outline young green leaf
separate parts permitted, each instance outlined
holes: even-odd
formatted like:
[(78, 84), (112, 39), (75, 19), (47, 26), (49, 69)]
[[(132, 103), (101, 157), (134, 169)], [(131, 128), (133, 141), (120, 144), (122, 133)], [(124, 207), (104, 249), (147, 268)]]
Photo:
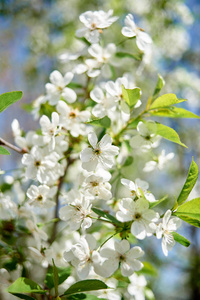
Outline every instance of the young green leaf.
[(122, 94), (123, 98), (127, 104), (128, 104), (130, 108), (133, 108), (138, 101), (139, 99), (140, 101), (141, 94), (141, 90), (140, 88), (128, 89), (126, 89), (122, 84)]
[(111, 124), (111, 120), (106, 116), (105, 117), (100, 119), (96, 119), (86, 122), (86, 124), (89, 124), (94, 125), (99, 127), (108, 128), (109, 128)]
[(44, 294), (47, 292), (41, 288), (37, 283), (27, 278), (23, 277), (19, 277), (17, 280), (8, 287), (7, 291), (12, 294), (20, 293), (33, 293)]
[(24, 294), (17, 293), (13, 293), (11, 294), (21, 299), (30, 300), (36, 300), (36, 299), (28, 295)]
[(171, 105), (180, 103), (187, 100), (183, 99), (178, 99), (176, 95), (171, 93), (168, 94), (165, 94), (157, 98), (150, 107), (150, 111), (152, 109), (159, 108), (163, 108), (171, 106)]
[(142, 60), (142, 54), (138, 53), (136, 54), (132, 54), (124, 52), (117, 52), (116, 55), (117, 57), (122, 58), (127, 58), (125, 57), (130, 58), (140, 61)]
[(149, 208), (152, 208), (158, 205), (164, 201), (167, 200), (168, 196), (167, 194), (166, 196), (165, 196), (161, 199), (154, 202), (152, 202), (149, 204)]
[(165, 84), (165, 82), (163, 78), (160, 74), (158, 74), (158, 78), (157, 83), (155, 89), (153, 93), (153, 98), (152, 96), (153, 100), (157, 97), (157, 96)]
[(94, 295), (88, 294), (78, 293), (80, 294), (74, 294), (67, 297), (67, 300), (107, 300), (104, 298), (100, 298)]
[(119, 221), (113, 216), (108, 213), (105, 212), (101, 210), (96, 208), (92, 208), (93, 211), (98, 215), (110, 221), (114, 224), (120, 225), (122, 223)]
[(178, 134), (175, 130), (170, 127), (167, 126), (160, 123), (156, 123), (157, 125), (157, 129), (156, 133), (162, 137), (173, 142), (178, 144), (182, 146), (187, 148), (187, 146), (181, 142)]
[(196, 163), (192, 160), (187, 177), (187, 178), (183, 187), (179, 195), (177, 200), (178, 204), (182, 204), (185, 200), (186, 201), (196, 182), (198, 177), (198, 167)]
[(171, 107), (158, 109), (154, 109), (149, 111), (149, 113), (153, 116), (163, 117), (176, 118), (200, 118), (199, 116), (183, 108), (180, 108), (172, 106)]
[(152, 276), (156, 276), (158, 275), (158, 271), (157, 270), (151, 263), (147, 262), (143, 262), (143, 266), (144, 265), (142, 269), (140, 269), (142, 270), (137, 273), (142, 274), (144, 274)]
[(10, 155), (10, 152), (6, 149), (4, 147), (0, 146), (0, 155)]
[(105, 283), (99, 280), (95, 279), (87, 279), (89, 280), (84, 280), (77, 282), (71, 286), (65, 291), (64, 295), (69, 295), (81, 292), (96, 290), (103, 289), (107, 289), (108, 287)]
[[(59, 285), (63, 283), (70, 275), (71, 274), (71, 270), (68, 266), (68, 268), (61, 268), (57, 267), (58, 275), (58, 280), (59, 278), (58, 285)], [(50, 289), (54, 287), (53, 268), (54, 267), (50, 267), (48, 270), (47, 274), (46, 275), (45, 282), (46, 286)]]
[(172, 234), (174, 238), (175, 241), (186, 247), (189, 247), (190, 245), (190, 241), (188, 240), (183, 236), (175, 232), (172, 233)]
[(177, 211), (173, 214), (175, 215), (179, 217), (179, 218), (192, 225), (198, 227), (200, 227), (200, 198), (196, 198), (192, 200), (184, 203), (178, 207)]
[(22, 98), (23, 94), (21, 91), (12, 91), (14, 92), (9, 92), (1, 94), (0, 97), (0, 112), (4, 111), (4, 110), (12, 104), (16, 102)]
[(52, 259), (53, 265), (53, 279), (55, 291), (55, 295), (57, 298), (58, 294), (58, 288), (59, 282), (58, 271), (56, 266), (54, 262), (54, 259)]

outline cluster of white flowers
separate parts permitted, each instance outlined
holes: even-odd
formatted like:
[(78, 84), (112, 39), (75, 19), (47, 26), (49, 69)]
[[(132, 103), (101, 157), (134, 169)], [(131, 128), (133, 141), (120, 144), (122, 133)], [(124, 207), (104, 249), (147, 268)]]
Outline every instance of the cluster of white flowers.
[[(122, 276), (129, 277), (130, 283), (126, 294), (140, 300), (144, 299), (144, 291), (147, 284), (145, 278), (134, 273), (143, 269), (143, 264), (140, 260), (145, 253), (138, 245), (140, 241), (153, 235), (162, 240), (162, 250), (166, 256), (175, 243), (173, 232), (177, 230), (180, 225), (180, 220), (176, 217), (171, 217), (172, 211), (168, 209), (162, 218), (153, 208), (157, 201), (154, 195), (148, 189), (150, 184), (136, 177), (135, 182), (126, 178), (121, 171), (129, 153), (131, 158), (139, 152), (148, 153), (159, 145), (161, 137), (157, 135), (157, 126), (154, 121), (144, 120), (133, 117), (142, 104), (140, 91), (134, 106), (128, 105), (122, 90), (139, 90), (129, 72), (117, 78), (109, 78), (109, 68), (115, 64), (114, 59), (117, 48), (116, 44), (110, 43), (102, 47), (100, 41), (104, 30), (112, 25), (118, 18), (112, 16), (113, 10), (106, 12), (102, 11), (87, 12), (80, 15), (80, 20), (85, 26), (76, 32), (77, 37), (86, 39), (89, 43), (84, 60), (71, 71), (66, 72), (64, 76), (55, 69), (50, 75), (50, 83), (46, 84), (46, 94), (36, 101), (36, 105), (33, 111), (34, 115), (39, 118), (40, 129), (36, 132), (32, 131), (25, 134), (21, 129), (18, 120), (13, 120), (12, 127), (16, 143), (23, 151), (23, 156), (21, 161), (24, 167), (22, 174), (22, 185), (26, 185), (26, 192), (18, 207), (6, 193), (0, 195), (0, 215), (3, 220), (11, 220), (17, 217), (23, 219), (23, 224), (27, 229), (30, 240), (27, 244), (33, 261), (39, 259), (45, 267), (51, 263), (52, 256), (58, 265), (64, 266), (68, 263), (74, 267), (74, 280), (87, 278), (93, 274), (106, 278), (112, 276), (120, 267)], [(129, 38), (135, 37), (140, 54), (147, 52), (153, 41), (148, 34), (136, 26), (133, 17), (130, 13), (125, 19), (125, 25), (122, 29), (122, 34)], [(163, 150), (158, 159), (148, 161), (145, 165), (143, 170), (148, 173), (156, 168), (161, 169), (174, 156), (173, 152), (166, 155)], [(64, 224), (67, 228), (61, 237), (67, 241), (59, 247), (59, 239), (55, 241), (58, 226), (55, 225), (53, 234), (48, 238), (44, 224)], [(101, 233), (93, 231), (93, 223), (99, 221), (105, 224)], [(119, 197), (116, 190), (124, 188), (126, 196)], [(110, 228), (121, 240), (115, 240), (109, 232)], [(135, 246), (128, 239), (130, 234), (134, 236)], [(47, 110), (45, 114), (42, 109), (46, 104)], [(132, 119), (136, 122), (129, 129)], [(130, 173), (127, 177), (132, 178)], [(121, 186), (118, 179), (121, 179)]]

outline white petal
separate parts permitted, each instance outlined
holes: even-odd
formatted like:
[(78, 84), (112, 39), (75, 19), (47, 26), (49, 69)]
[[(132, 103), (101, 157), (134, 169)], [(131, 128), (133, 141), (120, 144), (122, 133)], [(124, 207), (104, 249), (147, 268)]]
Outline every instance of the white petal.
[(94, 149), (97, 147), (98, 140), (96, 134), (94, 132), (90, 132), (88, 135), (88, 140), (91, 145)]
[(65, 86), (63, 77), (61, 73), (58, 71), (57, 70), (53, 71), (50, 75), (50, 81), (55, 85), (62, 88)]
[(64, 81), (65, 85), (68, 85), (71, 81), (73, 79), (74, 75), (72, 72), (67, 72), (64, 76)]
[(77, 97), (76, 93), (70, 88), (65, 87), (63, 90), (62, 95), (63, 98), (69, 103), (74, 103), (76, 101)]

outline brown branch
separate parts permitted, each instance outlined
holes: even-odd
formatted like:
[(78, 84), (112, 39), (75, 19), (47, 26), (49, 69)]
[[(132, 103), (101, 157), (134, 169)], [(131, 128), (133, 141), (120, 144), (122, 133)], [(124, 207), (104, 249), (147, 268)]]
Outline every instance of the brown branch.
[(10, 143), (1, 138), (0, 139), (0, 145), (6, 146), (7, 147), (21, 154), (27, 153), (28, 152), (24, 149), (21, 149)]

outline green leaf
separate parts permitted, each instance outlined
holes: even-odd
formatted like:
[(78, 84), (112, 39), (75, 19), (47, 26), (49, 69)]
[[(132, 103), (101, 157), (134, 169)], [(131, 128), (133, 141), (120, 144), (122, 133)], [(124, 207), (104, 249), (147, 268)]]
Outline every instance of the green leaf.
[(175, 241), (186, 247), (190, 246), (190, 241), (188, 240), (183, 236), (175, 232), (172, 233)]
[(108, 220), (109, 220), (114, 224), (121, 225), (121, 222), (119, 221), (113, 216), (108, 213), (96, 208), (92, 208), (93, 211), (98, 215)]
[(21, 277), (17, 279), (12, 285), (8, 287), (7, 291), (12, 294), (20, 293), (33, 293), (44, 294), (47, 292), (41, 288), (37, 283), (29, 279), (24, 277)]
[(106, 116), (104, 118), (98, 119), (94, 119), (90, 121), (86, 122), (86, 124), (89, 124), (105, 128), (109, 128), (111, 124), (111, 120)]
[(178, 207), (177, 211), (173, 214), (179, 217), (179, 218), (192, 225), (198, 227), (200, 227), (200, 198), (196, 198), (192, 200), (187, 202), (186, 202)]
[(12, 92), (8, 92), (0, 95), (0, 112), (4, 111), (4, 110), (12, 104), (16, 102), (22, 98), (23, 94), (21, 91), (14, 91)]
[(30, 296), (23, 294), (17, 293), (13, 293), (11, 294), (21, 299), (30, 300), (36, 300), (36, 299)]
[(132, 164), (134, 160), (132, 156), (128, 156), (125, 161), (123, 165), (123, 167), (124, 167), (128, 166)]
[(58, 288), (59, 282), (58, 271), (56, 266), (54, 262), (54, 259), (52, 259), (53, 265), (53, 279), (55, 291), (55, 295), (57, 298), (58, 294)]
[(160, 123), (157, 123), (156, 121), (157, 126), (157, 130), (156, 133), (164, 138), (180, 145), (187, 148), (187, 146), (181, 142), (178, 134), (175, 130), (167, 126)]
[(163, 78), (159, 73), (158, 75), (158, 79), (155, 89), (153, 93), (153, 99), (155, 99), (165, 84), (165, 82)]
[(77, 282), (71, 286), (65, 291), (64, 295), (68, 295), (80, 292), (90, 291), (95, 290), (103, 289), (107, 289), (108, 287), (105, 283), (99, 280), (95, 279), (87, 279), (89, 280), (85, 280)]
[(129, 106), (131, 108), (133, 108), (140, 98), (141, 96), (141, 90), (140, 88), (128, 89), (126, 89), (122, 84), (122, 94), (123, 98)]
[(150, 107), (150, 111), (152, 109), (159, 108), (163, 108), (171, 106), (171, 105), (180, 103), (187, 100), (183, 99), (178, 99), (176, 95), (171, 93), (168, 94), (165, 94), (157, 98)]
[[(59, 282), (58, 280), (58, 285), (62, 284), (70, 275), (71, 274), (71, 270), (68, 266), (68, 268), (59, 268), (57, 267)], [(46, 275), (45, 282), (46, 286), (50, 289), (54, 287), (53, 272), (53, 267), (50, 267), (48, 270), (47, 274)]]
[(178, 204), (182, 204), (185, 200), (186, 201), (196, 182), (198, 177), (198, 167), (196, 163), (192, 160), (188, 173), (187, 178), (183, 187), (179, 195), (177, 200)]
[(4, 147), (0, 146), (0, 155), (10, 155), (10, 152), (6, 149)]
[(144, 294), (145, 294), (145, 298), (148, 300), (155, 300), (155, 297), (151, 289), (147, 287), (145, 287)]
[(104, 298), (100, 298), (96, 296), (90, 294), (86, 294), (81, 293), (77, 294), (71, 295), (66, 298), (69, 300), (107, 300)]
[(117, 52), (116, 55), (117, 57), (122, 58), (127, 58), (125, 57), (130, 58), (140, 61), (142, 60), (142, 54), (137, 53), (139, 54), (132, 54), (124, 52)]
[(147, 262), (143, 262), (143, 266), (144, 265), (142, 269), (140, 269), (142, 270), (137, 273), (142, 274), (144, 274), (153, 276), (157, 276), (158, 275), (158, 271), (157, 270), (151, 263)]
[(161, 199), (154, 202), (152, 202), (149, 204), (149, 208), (152, 208), (158, 205), (164, 201), (167, 200), (168, 196), (167, 194), (166, 196), (165, 196)]
[(178, 118), (195, 118), (199, 119), (200, 117), (197, 115), (183, 108), (180, 108), (172, 106), (173, 107), (157, 109), (149, 111), (151, 115), (161, 117)]

